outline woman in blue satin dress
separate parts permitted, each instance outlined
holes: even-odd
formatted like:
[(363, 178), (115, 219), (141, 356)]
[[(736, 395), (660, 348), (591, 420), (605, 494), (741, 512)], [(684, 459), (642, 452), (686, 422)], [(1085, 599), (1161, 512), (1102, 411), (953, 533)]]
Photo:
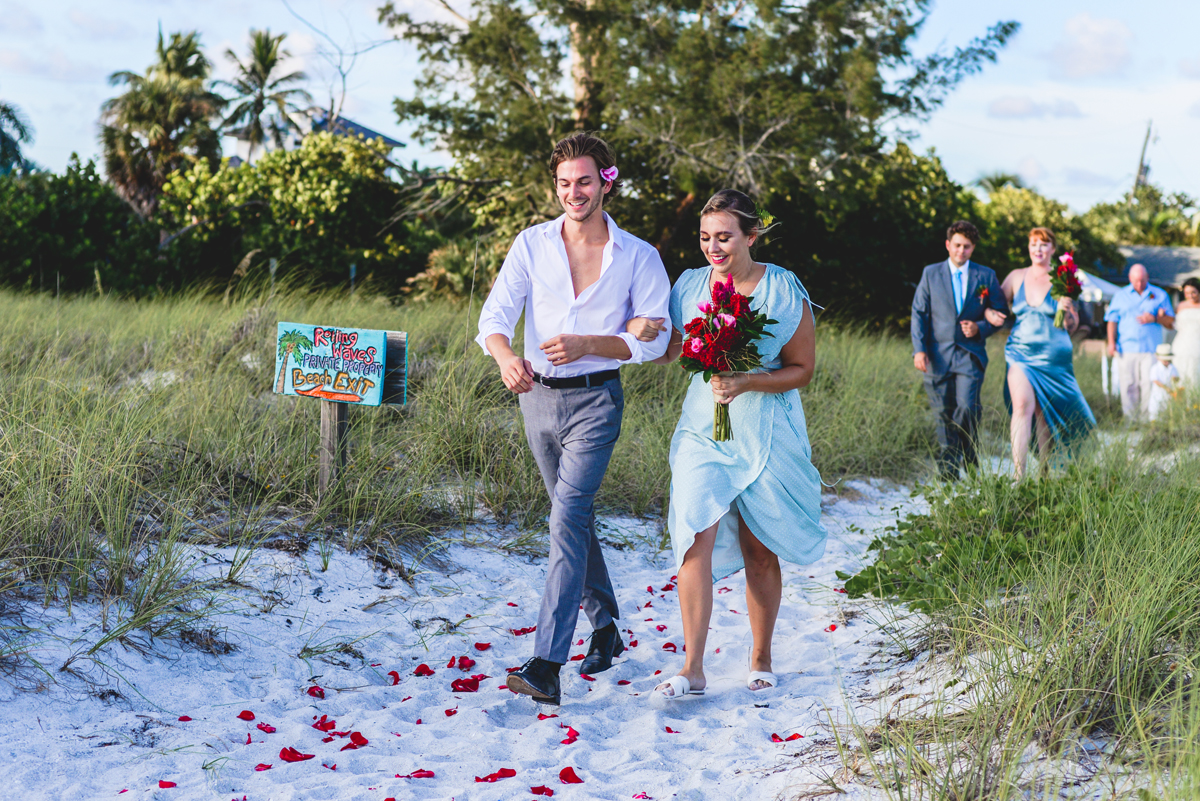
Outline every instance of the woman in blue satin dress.
[[(752, 307), (776, 321), (765, 328), (772, 336), (756, 343), (764, 366), (752, 372), (692, 378), (670, 449), (672, 477), (668, 522), (678, 575), (678, 589), (686, 650), (683, 669), (655, 688), (655, 695), (668, 699), (704, 693), (706, 682), (703, 662), (713, 603), (713, 583), (746, 567), (747, 616), (753, 639), (745, 685), (752, 691), (768, 690), (778, 683), (772, 667), (772, 637), (781, 601), (782, 582), (780, 560), (809, 565), (823, 556), (827, 534), (821, 524), (820, 477), (813, 464), (799, 390), (811, 381), (815, 360), (815, 329), (809, 296), (794, 274), (775, 265), (755, 262), (750, 250), (764, 229), (753, 200), (740, 192), (721, 189), (701, 210), (700, 241), (708, 265), (684, 272), (672, 289), (670, 306), (672, 337), (667, 353), (655, 363), (667, 364), (680, 356), (683, 326), (698, 314), (697, 303), (711, 301), (713, 284), (731, 277), (738, 292), (751, 298)], [(713, 441), (713, 401), (729, 404), (733, 440)]]
[[(1078, 315), (1072, 300), (1064, 298), (1055, 303), (1051, 297), (1051, 270), (1057, 240), (1048, 228), (1033, 228), (1029, 235), (1030, 267), (1012, 271), (1001, 285), (1016, 318), (1005, 348), (1007, 367), (1005, 400), (1011, 414), (1010, 434), (1015, 477), (1018, 481), (1025, 476), (1031, 437), (1036, 427), (1038, 448), (1043, 473), (1048, 467), (1048, 455), (1053, 445), (1069, 451), (1095, 427), (1096, 421), (1082, 394), (1073, 371), (1071, 333), (1078, 325)], [(1057, 328), (1052, 324), (1058, 308), (1065, 310), (1066, 329)]]

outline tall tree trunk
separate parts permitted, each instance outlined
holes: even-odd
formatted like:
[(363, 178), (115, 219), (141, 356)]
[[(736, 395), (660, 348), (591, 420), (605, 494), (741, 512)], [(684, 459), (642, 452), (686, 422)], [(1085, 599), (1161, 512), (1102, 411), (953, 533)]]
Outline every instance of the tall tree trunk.
[(285, 385), (285, 376), (289, 361), (295, 346), (290, 344), (287, 348), (282, 361), (282, 365), (277, 380), (276, 389), (276, 393), (283, 394)]
[(596, 10), (597, 0), (578, 0), (582, 18), (570, 24), (571, 68), (575, 105), (573, 116), (576, 130), (597, 130), (600, 126), (600, 119), (603, 108), (600, 96), (603, 86), (597, 79), (596, 68), (600, 59), (604, 41), (604, 29), (597, 17)]

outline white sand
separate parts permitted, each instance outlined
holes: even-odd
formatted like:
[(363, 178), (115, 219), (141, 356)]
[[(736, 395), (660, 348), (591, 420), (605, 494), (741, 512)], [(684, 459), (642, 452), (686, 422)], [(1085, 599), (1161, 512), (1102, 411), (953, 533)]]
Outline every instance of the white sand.
[[(334, 554), (325, 573), (315, 545), (302, 558), (260, 549), (243, 580), (256, 590), (230, 592), (223, 611), (200, 624), (216, 626), (236, 649), (223, 657), (181, 647), (177, 638), (155, 640), (146, 655), (115, 644), (60, 671), (68, 656), (98, 639), (102, 611), (85, 603), (67, 612), (30, 601), (20, 614), (43, 672), (24, 666), (0, 685), (6, 733), (0, 748), (10, 790), (20, 789), (19, 798), (304, 799), (535, 799), (530, 787), (548, 786), (559, 799), (769, 799), (819, 782), (839, 765), (827, 721), (875, 715), (879, 687), (897, 676), (881, 652), (883, 636), (837, 589), (834, 571), (859, 569), (875, 533), (918, 504), (902, 489), (855, 483), (859, 498), (827, 504), (828, 547), (824, 559), (809, 567), (784, 565), (784, 600), (775, 639), (777, 690), (754, 694), (745, 688), (748, 630), (742, 573), (720, 583), (708, 647), (708, 696), (669, 703), (651, 698), (646, 692), (681, 666), (683, 657), (662, 650), (665, 642), (683, 645), (675, 591), (660, 591), (675, 570), (668, 554), (646, 551), (648, 524), (609, 519), (609, 538), (643, 542), (642, 547), (605, 551), (624, 616), (619, 624), (639, 642), (609, 671), (585, 682), (570, 665), (563, 669), (563, 706), (543, 707), (501, 688), (506, 670), (531, 656), (532, 638), (509, 631), (535, 624), (546, 561), (506, 555), (488, 544), (502, 533), (493, 528), (470, 531), (474, 544), (446, 543), (440, 569), (427, 562), (411, 587), (359, 555)], [(334, 732), (359, 732), (369, 744), (343, 752), (349, 735), (326, 742), (312, 724), (320, 715), (337, 721)], [(233, 550), (209, 548), (200, 572), (226, 569)], [(338, 652), (300, 659), (302, 648), (317, 650), (347, 642), (364, 657)], [(453, 692), (451, 681), (483, 673), (478, 692)], [(289, 746), (315, 758), (289, 765), (279, 754)], [(517, 775), (488, 784), (474, 781), (505, 767)], [(558, 773), (571, 766), (584, 783), (563, 785)], [(465, 672), (446, 664), (462, 654), (477, 662)], [(434, 778), (395, 778), (418, 770), (434, 771)], [(325, 689), (323, 701), (305, 693), (314, 683)], [(413, 675), (422, 662), (436, 672), (427, 678)], [(771, 734), (804, 738), (775, 745)], [(581, 614), (576, 641), (590, 633)], [(576, 741), (566, 745), (567, 725), (579, 733)], [(253, 723), (237, 719), (243, 709), (255, 713)], [(6, 626), (18, 625), (10, 607)], [(539, 711), (559, 716), (539, 721)]]

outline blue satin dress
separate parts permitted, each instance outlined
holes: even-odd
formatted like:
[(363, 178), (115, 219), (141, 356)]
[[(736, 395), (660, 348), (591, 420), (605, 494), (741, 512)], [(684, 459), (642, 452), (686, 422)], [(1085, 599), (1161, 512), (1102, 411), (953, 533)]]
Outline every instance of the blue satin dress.
[[(733, 440), (716, 442), (712, 439), (714, 395), (701, 375), (693, 375), (670, 446), (671, 486), (668, 521), (677, 570), (698, 533), (719, 522), (712, 559), (713, 582), (735, 573), (744, 566), (738, 532), (739, 513), (758, 540), (783, 560), (810, 565), (823, 555), (827, 534), (821, 522), (821, 480), (812, 458), (800, 393), (795, 389), (782, 393), (746, 392), (728, 404)], [(778, 321), (764, 329), (773, 335), (757, 342), (765, 371), (781, 369), (780, 349), (792, 338), (804, 315), (808, 294), (794, 274), (769, 263), (751, 298), (751, 307)], [(687, 270), (674, 285), (669, 303), (672, 325), (678, 330), (698, 315), (697, 304), (710, 299), (710, 267)]]
[[(1017, 320), (1004, 348), (1008, 366), (1019, 365), (1033, 387), (1037, 402), (1058, 444), (1069, 449), (1085, 437), (1096, 425), (1096, 420), (1080, 389), (1073, 371), (1073, 350), (1069, 335), (1064, 329), (1056, 328), (1053, 323), (1057, 307), (1049, 292), (1039, 306), (1032, 306), (1026, 301), (1024, 281), (1015, 293), (1012, 308)], [(1004, 390), (1005, 404), (1011, 416), (1012, 410), (1011, 397), (1006, 380)]]

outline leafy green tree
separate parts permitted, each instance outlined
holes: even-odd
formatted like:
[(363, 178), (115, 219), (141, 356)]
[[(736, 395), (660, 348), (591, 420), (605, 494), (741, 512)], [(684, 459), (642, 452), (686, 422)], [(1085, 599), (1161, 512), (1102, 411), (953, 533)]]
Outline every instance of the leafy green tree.
[(156, 290), (158, 277), (154, 257), (158, 234), (155, 226), (141, 219), (100, 175), (92, 161), (82, 165), (74, 155), (62, 175), (45, 172), (0, 176), (0, 284), (18, 289), (73, 292), (94, 288), (98, 277), (103, 288), (123, 293), (147, 294)]
[(973, 185), (979, 187), (989, 194), (1005, 186), (1011, 186), (1019, 189), (1028, 187), (1018, 174), (1000, 171), (983, 174), (973, 182)]
[(205, 160), (168, 177), (155, 221), (170, 233), (161, 252), (171, 268), (171, 281), (181, 286), (196, 280), (218, 279), (222, 284), (246, 253), (258, 248), (260, 265), (277, 258), (280, 280), (319, 286), (346, 285), (350, 264), (357, 265), (359, 286), (392, 294), (400, 292), (405, 280), (424, 267), (429, 251), (442, 241), (420, 221), (389, 223), (401, 199), (401, 187), (388, 177), (387, 147), (381, 143), (327, 133), (307, 136), (299, 149), (269, 151), (252, 166), (232, 167), (226, 162), (214, 172)]
[[(928, 0), (814, 0), (803, 4), (774, 0), (535, 0), (527, 4), (480, 0), (458, 9), (448, 0), (452, 21), (418, 22), (389, 3), (380, 9), (380, 19), (417, 46), (424, 69), (413, 99), (394, 103), (400, 120), (415, 125), (418, 139), (448, 151), (455, 166), (424, 186), (424, 195), (414, 206), (446, 207), (449, 197), (461, 203), (476, 227), (504, 239), (526, 226), (559, 214), (545, 166), (554, 141), (577, 129), (597, 130), (618, 149), (620, 170), (629, 191), (611, 207), (623, 226), (657, 246), (673, 275), (696, 262), (694, 243), (682, 241), (694, 229), (698, 207), (715, 189), (732, 186), (751, 193), (793, 229), (836, 230), (841, 223), (785, 218), (779, 199), (815, 214), (846, 169), (855, 175), (890, 174), (888, 130), (931, 113), (962, 78), (983, 68), (1019, 27), (1015, 22), (999, 23), (977, 39), (951, 52), (917, 58), (909, 47), (924, 18)], [(863, 275), (863, 285), (890, 286), (892, 275)]]
[(1083, 216), (1072, 214), (1065, 204), (1045, 197), (1030, 189), (1003, 186), (991, 193), (987, 202), (979, 205), (979, 220), (982, 239), (973, 258), (992, 267), (1002, 277), (1012, 270), (1028, 266), (1028, 231), (1035, 227), (1049, 227), (1057, 236), (1059, 253), (1069, 250), (1075, 250), (1077, 263), (1085, 270), (1097, 270), (1097, 264), (1102, 271), (1118, 268), (1125, 261), (1112, 244), (1096, 233)]
[[(236, 104), (223, 120), (222, 127), (242, 127), (247, 134), (250, 145), (250, 160), (253, 160), (254, 149), (263, 144), (269, 132), (276, 148), (283, 148), (285, 135), (288, 130), (299, 130), (289, 114), (299, 109), (295, 101), (312, 102), (311, 95), (305, 90), (294, 85), (307, 79), (302, 70), (279, 75), (281, 65), (291, 54), (281, 46), (287, 33), (272, 36), (269, 29), (260, 31), (251, 28), (249, 55), (244, 63), (231, 48), (226, 51), (226, 57), (235, 64), (237, 73), (233, 81), (219, 81), (218, 85), (229, 87), (236, 93), (231, 102)], [(264, 116), (271, 107), (275, 110), (264, 123)]]
[(109, 84), (127, 86), (125, 93), (104, 102), (102, 107), (100, 136), (108, 178), (135, 210), (147, 217), (153, 214), (162, 186), (171, 172), (202, 161), (216, 163), (220, 154), (219, 136), (211, 123), (226, 101), (208, 88), (207, 81), (211, 66), (201, 49), (198, 32), (172, 34), (168, 44), (159, 31), (156, 61), (141, 75), (126, 71), (112, 73)]
[(21, 144), (32, 142), (33, 129), (18, 107), (0, 100), (0, 175), (4, 175), (14, 170), (24, 167), (27, 163), (21, 151)]
[(1200, 246), (1200, 204), (1193, 198), (1183, 193), (1168, 194), (1154, 184), (1140, 184), (1135, 193), (1115, 203), (1098, 203), (1083, 215), (1083, 221), (1109, 244), (1175, 246)]
[(314, 346), (312, 341), (298, 330), (292, 329), (279, 338), (278, 345), (278, 355), (281, 359), (281, 366), (276, 383), (275, 392), (282, 394), (285, 388), (286, 371), (291, 357), (297, 351), (305, 352), (311, 350)]

